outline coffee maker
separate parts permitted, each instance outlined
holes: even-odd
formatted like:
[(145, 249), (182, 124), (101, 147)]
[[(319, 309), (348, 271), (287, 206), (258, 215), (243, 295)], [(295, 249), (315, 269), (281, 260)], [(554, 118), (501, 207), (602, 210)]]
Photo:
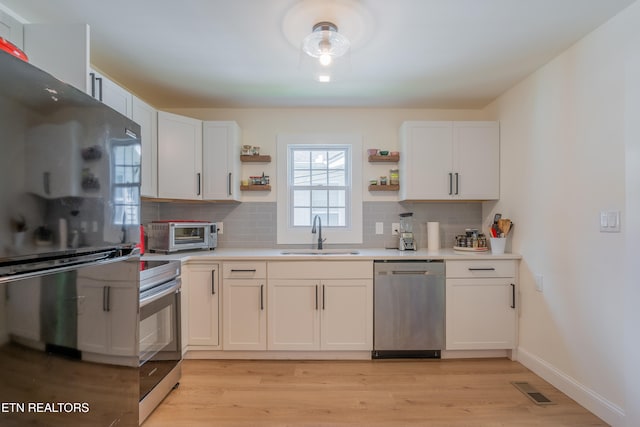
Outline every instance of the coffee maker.
[(416, 246), (413, 232), (413, 228), (412, 219), (413, 213), (401, 213), (400, 216), (400, 229), (399, 250), (406, 251), (404, 250), (409, 250), (416, 251)]

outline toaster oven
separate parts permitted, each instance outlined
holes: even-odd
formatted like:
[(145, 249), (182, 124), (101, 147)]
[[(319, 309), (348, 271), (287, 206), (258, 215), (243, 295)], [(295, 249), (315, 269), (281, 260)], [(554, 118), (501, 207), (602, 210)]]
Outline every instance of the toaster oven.
[(185, 250), (197, 250), (202, 249), (213, 250), (217, 245), (217, 227), (215, 223), (200, 221), (155, 221), (148, 224), (147, 228), (148, 244), (147, 249), (151, 252), (163, 252), (167, 253)]

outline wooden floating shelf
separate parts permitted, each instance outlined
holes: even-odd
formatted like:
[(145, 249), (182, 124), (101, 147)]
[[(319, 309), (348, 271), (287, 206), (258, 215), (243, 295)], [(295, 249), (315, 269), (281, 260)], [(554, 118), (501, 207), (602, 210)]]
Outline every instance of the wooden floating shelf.
[(400, 156), (400, 155), (393, 156), (389, 155), (385, 156), (377, 155), (371, 155), (367, 158), (369, 162), (382, 162), (395, 163), (399, 162)]
[(241, 162), (267, 163), (271, 162), (271, 156), (269, 155), (242, 155), (240, 156)]
[(368, 188), (369, 191), (399, 191), (399, 185), (369, 185)]
[(271, 191), (271, 185), (266, 184), (268, 185), (241, 185), (240, 188), (241, 191)]

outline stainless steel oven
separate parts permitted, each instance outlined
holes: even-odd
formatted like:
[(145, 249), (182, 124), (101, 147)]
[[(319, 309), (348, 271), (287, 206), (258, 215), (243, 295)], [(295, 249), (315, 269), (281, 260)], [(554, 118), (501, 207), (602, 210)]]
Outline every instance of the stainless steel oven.
[(141, 265), (140, 290), (140, 322), (139, 327), (140, 351), (140, 390), (139, 421), (140, 425), (151, 413), (170, 391), (178, 385), (181, 374), (182, 349), (180, 333), (181, 329), (180, 320), (180, 298), (181, 294), (180, 261), (143, 261)]

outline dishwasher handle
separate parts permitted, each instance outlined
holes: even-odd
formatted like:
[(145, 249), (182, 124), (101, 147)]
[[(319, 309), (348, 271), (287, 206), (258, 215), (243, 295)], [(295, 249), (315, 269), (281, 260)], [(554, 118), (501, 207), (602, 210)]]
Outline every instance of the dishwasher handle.
[(398, 270), (393, 270), (390, 272), (394, 275), (428, 275), (433, 274), (432, 272), (425, 270), (414, 271)]

